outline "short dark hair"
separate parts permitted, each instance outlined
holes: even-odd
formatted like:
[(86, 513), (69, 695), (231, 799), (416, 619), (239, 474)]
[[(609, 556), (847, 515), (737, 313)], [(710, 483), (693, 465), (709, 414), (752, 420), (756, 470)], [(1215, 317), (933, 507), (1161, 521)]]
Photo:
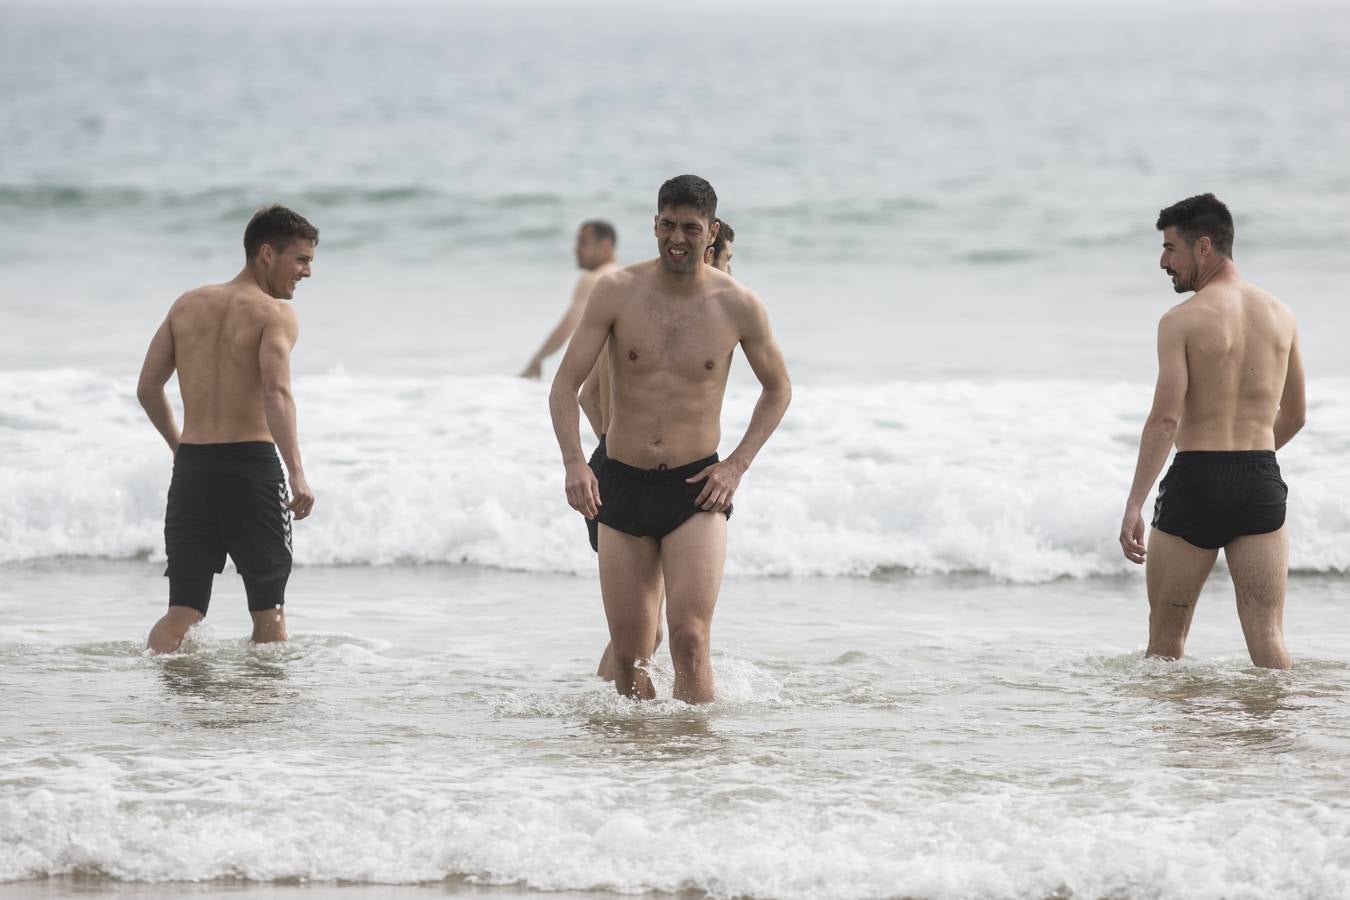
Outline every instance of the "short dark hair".
[(1190, 197), (1161, 210), (1155, 227), (1160, 231), (1168, 227), (1175, 227), (1180, 235), (1189, 243), (1193, 243), (1201, 237), (1206, 236), (1210, 238), (1216, 252), (1221, 256), (1231, 258), (1234, 235), (1234, 226), (1231, 214), (1227, 207), (1210, 192)]
[(670, 179), (661, 186), (658, 195), (658, 212), (669, 207), (686, 206), (692, 207), (711, 222), (716, 219), (717, 195), (711, 184), (697, 175), (684, 174)]
[(607, 240), (617, 245), (617, 233), (613, 225), (609, 221), (598, 219), (584, 221), (579, 228), (584, 229), (590, 229), (596, 238), (600, 240)]
[(713, 242), (712, 247), (715, 256), (721, 254), (728, 243), (734, 242), (735, 238), (735, 233), (731, 226), (725, 220), (717, 219), (713, 221), (719, 225), (718, 232)]
[(284, 250), (293, 240), (302, 239), (311, 240), (318, 244), (319, 230), (298, 213), (278, 204), (273, 204), (259, 210), (251, 219), (244, 232), (244, 247), (247, 259), (252, 261), (264, 243), (270, 245), (277, 251)]

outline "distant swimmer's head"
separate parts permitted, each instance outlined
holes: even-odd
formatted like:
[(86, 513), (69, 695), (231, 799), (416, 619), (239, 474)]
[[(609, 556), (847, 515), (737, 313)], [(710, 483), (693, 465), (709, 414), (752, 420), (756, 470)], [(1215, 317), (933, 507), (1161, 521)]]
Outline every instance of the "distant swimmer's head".
[(302, 216), (282, 206), (273, 204), (258, 211), (249, 222), (244, 234), (244, 244), (247, 266), (270, 296), (282, 299), (291, 299), (300, 280), (311, 275), (311, 267), (320, 232)]
[(1210, 192), (1185, 199), (1161, 211), (1155, 227), (1162, 232), (1163, 248), (1160, 265), (1172, 279), (1174, 289), (1178, 294), (1196, 290), (1201, 278), (1232, 257), (1234, 223), (1228, 208)]
[(617, 241), (617, 234), (613, 225), (606, 221), (597, 219), (584, 222), (579, 226), (576, 237), (575, 252), (578, 267), (589, 271), (596, 269), (614, 260)]
[(705, 264), (710, 265), (729, 275), (732, 275), (731, 264), (735, 236), (734, 229), (724, 220), (714, 218), (715, 232), (715, 237), (712, 243), (706, 248), (704, 256)]
[(693, 272), (704, 263), (705, 249), (715, 241), (717, 232), (716, 219), (717, 196), (711, 184), (696, 175), (681, 175), (664, 182), (658, 194), (658, 210), (655, 220), (655, 233), (661, 258), (669, 272), (680, 274)]

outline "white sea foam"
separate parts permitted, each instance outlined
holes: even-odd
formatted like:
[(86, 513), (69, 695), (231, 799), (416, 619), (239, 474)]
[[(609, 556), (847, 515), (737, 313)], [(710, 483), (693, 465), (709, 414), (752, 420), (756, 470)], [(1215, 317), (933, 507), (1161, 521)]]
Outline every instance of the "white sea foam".
[[(655, 782), (638, 789), (592, 789), (573, 778), (563, 790), (541, 782), (522, 790), (529, 774), (517, 772), (513, 791), (497, 799), (492, 784), (455, 785), (452, 776), (410, 791), (378, 772), (362, 785), (328, 782), (323, 791), (309, 791), (264, 759), (233, 771), (199, 765), (189, 772), (176, 760), (141, 757), (133, 767), (92, 756), (62, 758), (64, 790), (0, 791), (0, 882), (56, 874), (96, 872), (127, 880), (296, 879), (410, 884), (466, 874), (488, 882), (522, 882), (540, 889), (610, 889), (623, 891), (701, 889), (717, 896), (781, 897), (1041, 898), (1062, 893), (1085, 897), (1316, 898), (1350, 893), (1350, 819), (1327, 808), (1300, 813), (1253, 799), (1171, 808), (1153, 796), (1121, 797), (1115, 810), (1085, 810), (1071, 791), (1045, 795), (1013, 787), (957, 799), (935, 799), (920, 791), (835, 807), (825, 802), (803, 810), (789, 789), (748, 783), (708, 798), (715, 811), (678, 802), (673, 788)], [(137, 778), (155, 781), (153, 794), (128, 788)]]
[[(139, 565), (25, 566), (0, 589), (0, 667), (10, 684), (0, 716), (0, 882), (91, 872), (131, 882), (302, 880), (401, 884), (463, 878), (551, 889), (702, 891), (718, 897), (963, 898), (1320, 898), (1350, 893), (1350, 811), (1339, 795), (1347, 757), (1345, 579), (1319, 579), (1298, 590), (1295, 670), (1280, 673), (1250, 668), (1228, 593), (1213, 586), (1192, 636), (1193, 658), (1180, 664), (1143, 659), (1141, 587), (1116, 580), (1020, 586), (975, 579), (747, 579), (727, 590), (712, 654), (718, 700), (700, 708), (672, 700), (670, 660), (657, 654), (657, 702), (635, 703), (589, 676), (602, 640), (593, 580), (498, 572), (401, 568), (311, 571), (295, 620), (309, 623), (286, 646), (250, 646), (237, 632), (244, 612), (224, 604), (179, 655), (146, 659), (124, 621), (155, 577)], [(83, 586), (68, 603), (41, 602), (55, 583)], [(21, 621), (41, 628), (31, 641), (14, 629)]]
[[(963, 382), (915, 381), (798, 386), (789, 416), (745, 478), (733, 515), (728, 564), (730, 574), (865, 575), (889, 569), (936, 573), (982, 572), (1019, 582), (1126, 572), (1115, 537), (1134, 461), (1138, 429), (1150, 397), (1147, 385), (1029, 381)], [(595, 570), (581, 519), (567, 507), (542, 385), (501, 377), (383, 378), (337, 372), (300, 379), (301, 431), (309, 477), (319, 497), (315, 515), (295, 527), (296, 560), (302, 564), (468, 563), (511, 569), (588, 573)], [(10, 463), (0, 472), (0, 561), (54, 556), (162, 557), (162, 515), (171, 459), (136, 406), (129, 382), (77, 370), (5, 372), (0, 378), (0, 448)], [(1313, 384), (1310, 426), (1280, 455), (1290, 498), (1291, 565), (1302, 572), (1350, 572), (1350, 483), (1343, 476), (1343, 457), (1350, 448), (1350, 384), (1328, 379)], [(723, 453), (739, 439), (754, 401), (754, 388), (737, 381), (727, 397)]]

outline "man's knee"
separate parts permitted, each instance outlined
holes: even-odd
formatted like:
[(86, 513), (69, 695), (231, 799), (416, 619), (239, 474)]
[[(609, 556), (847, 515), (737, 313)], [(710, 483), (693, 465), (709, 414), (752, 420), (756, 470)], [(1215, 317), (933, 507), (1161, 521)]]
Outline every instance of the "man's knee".
[(628, 636), (622, 636), (611, 641), (610, 658), (615, 665), (636, 669), (650, 659), (653, 649), (649, 642), (639, 638)]
[(617, 692), (627, 696), (651, 696), (653, 692), (647, 669), (648, 660), (644, 658), (635, 658), (630, 655), (621, 655), (616, 651), (613, 657), (611, 670), (613, 683)]
[(242, 576), (248, 608), (251, 613), (282, 609), (285, 602), (285, 593), (289, 576), (288, 572), (279, 576), (262, 579), (255, 578), (247, 575)]

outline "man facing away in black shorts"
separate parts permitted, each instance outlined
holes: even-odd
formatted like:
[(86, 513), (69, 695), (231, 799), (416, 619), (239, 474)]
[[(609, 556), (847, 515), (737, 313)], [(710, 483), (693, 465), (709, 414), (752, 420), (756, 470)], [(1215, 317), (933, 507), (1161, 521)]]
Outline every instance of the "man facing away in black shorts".
[[(1119, 537), (1126, 559), (1145, 564), (1150, 610), (1148, 656), (1180, 659), (1199, 595), (1222, 547), (1235, 588), (1239, 617), (1253, 664), (1264, 667), (1290, 668), (1282, 630), (1289, 543), (1284, 526), (1287, 491), (1274, 454), (1303, 426), (1306, 413), (1303, 371), (1294, 314), (1282, 301), (1240, 278), (1232, 258), (1233, 220), (1226, 206), (1210, 193), (1186, 199), (1162, 211), (1156, 225), (1163, 237), (1162, 265), (1178, 293), (1196, 292), (1162, 316), (1158, 332), (1158, 379), (1152, 409), (1143, 430), (1137, 466)], [(1142, 505), (1174, 443), (1178, 452), (1158, 491), (1147, 549), (1143, 542)]]
[[(291, 569), (290, 518), (304, 519), (315, 504), (302, 467), (290, 381), (290, 355), (298, 336), (298, 321), (290, 300), (299, 281), (309, 276), (319, 231), (298, 214), (278, 205), (259, 210), (244, 231), (246, 266), (231, 282), (193, 289), (176, 300), (150, 343), (136, 392), (142, 406), (175, 455), (165, 520), (169, 609), (151, 630), (147, 646), (156, 653), (175, 652), (189, 629), (206, 615), (214, 578), (229, 554), (244, 581), (255, 642), (285, 641), (284, 592)], [(177, 370), (185, 420), (180, 434), (164, 387)], [(287, 499), (283, 459), (290, 478), (291, 500)]]

